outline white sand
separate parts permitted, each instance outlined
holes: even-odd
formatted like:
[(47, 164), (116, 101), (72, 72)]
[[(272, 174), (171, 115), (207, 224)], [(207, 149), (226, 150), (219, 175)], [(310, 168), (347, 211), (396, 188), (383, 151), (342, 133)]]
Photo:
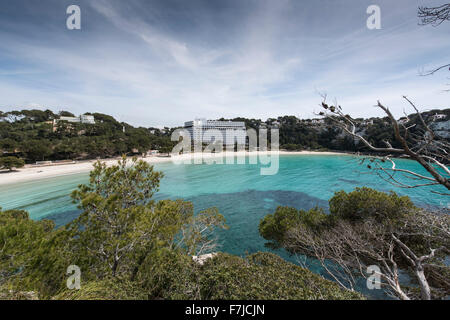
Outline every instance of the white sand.
[[(92, 170), (92, 165), (96, 162), (96, 160), (65, 164), (54, 164), (45, 166), (27, 165), (25, 167), (13, 172), (0, 172), (0, 185), (36, 180), (79, 173), (88, 172)], [(172, 162), (180, 164), (190, 160), (193, 164), (195, 159), (202, 159), (207, 161), (209, 159), (228, 157), (261, 156), (291, 155), (343, 155), (346, 153), (302, 151), (296, 152), (281, 151), (277, 152), (273, 151), (246, 152), (241, 151), (229, 153), (225, 152), (221, 153), (197, 153), (178, 155), (170, 157), (164, 157), (150, 156), (142, 159), (150, 163)], [(101, 160), (109, 165), (117, 162), (118, 158), (112, 159)]]

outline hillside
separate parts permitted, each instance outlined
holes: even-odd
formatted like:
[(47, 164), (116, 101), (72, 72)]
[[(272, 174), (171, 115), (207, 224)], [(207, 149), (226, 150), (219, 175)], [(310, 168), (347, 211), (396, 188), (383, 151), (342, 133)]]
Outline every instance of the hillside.
[[(64, 110), (56, 114), (49, 110), (44, 111), (36, 110), (21, 110), (23, 111), (0, 112), (0, 150), (4, 156), (14, 156), (22, 158), (29, 163), (46, 160), (83, 159), (107, 158), (127, 154), (141, 154), (153, 149), (169, 151), (175, 144), (170, 139), (171, 132), (175, 129), (166, 128), (162, 130), (155, 128), (134, 127), (128, 124), (118, 121), (111, 116), (98, 113), (87, 113), (82, 116), (92, 116), (96, 123), (70, 122), (61, 120), (75, 115)], [(346, 135), (328, 119), (300, 119), (294, 116), (282, 116), (275, 119), (271, 118), (266, 120), (241, 118), (227, 119), (218, 119), (223, 120), (244, 121), (247, 128), (252, 128), (258, 131), (262, 128), (279, 128), (280, 148), (288, 150), (335, 150), (357, 152), (369, 151), (363, 144)], [(384, 140), (394, 141), (393, 146), (398, 147), (395, 142), (391, 125), (387, 118), (372, 118), (368, 119), (356, 119), (358, 124), (357, 131), (363, 135), (375, 145), (384, 145)], [(450, 109), (434, 110), (422, 113), (423, 117), (442, 138), (450, 139)], [(414, 125), (410, 130), (412, 134), (424, 129), (416, 114), (411, 114), (409, 118), (408, 126)], [(407, 118), (399, 118), (402, 123)]]
[(123, 154), (140, 154), (151, 149), (159, 149), (166, 146), (172, 146), (169, 133), (155, 128), (150, 129), (141, 127), (137, 128), (125, 123), (120, 123), (111, 116), (99, 113), (85, 114), (94, 116), (95, 123), (74, 123), (66, 121), (59, 121), (61, 117), (73, 117), (74, 115), (68, 112), (62, 112), (55, 114), (49, 110), (44, 111), (36, 110), (24, 110), (0, 113), (0, 148), (4, 155), (13, 155), (24, 158), (28, 162), (47, 160), (104, 158), (116, 156)]

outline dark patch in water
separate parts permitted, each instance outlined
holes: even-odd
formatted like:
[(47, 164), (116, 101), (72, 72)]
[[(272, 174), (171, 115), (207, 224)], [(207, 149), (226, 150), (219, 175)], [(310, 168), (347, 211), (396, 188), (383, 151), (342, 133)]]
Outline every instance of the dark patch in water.
[(338, 178), (338, 181), (340, 181), (351, 184), (358, 185), (360, 184), (360, 181), (356, 180), (342, 178)]
[(223, 205), (225, 209), (233, 208), (234, 209), (238, 209), (244, 205), (244, 201), (254, 204), (255, 208), (262, 207), (268, 204), (272, 207), (273, 211), (279, 206), (287, 206), (307, 210), (317, 206), (321, 207), (328, 208), (328, 201), (327, 201), (314, 197), (302, 192), (277, 190), (261, 191), (255, 190), (242, 191), (244, 192), (216, 194), (205, 194), (185, 199), (191, 201), (196, 205), (196, 210), (202, 210), (212, 206), (217, 206), (220, 210), (219, 204)]
[(301, 192), (276, 190), (266, 191), (248, 190), (243, 192), (219, 194), (205, 194), (185, 199), (193, 202), (195, 207), (196, 212), (211, 207), (217, 207), (220, 213), (224, 215), (227, 224), (230, 227), (227, 231), (218, 231), (219, 241), (222, 246), (222, 250), (233, 254), (242, 255), (246, 253), (253, 253), (259, 251), (265, 251), (268, 249), (264, 246), (265, 240), (259, 235), (258, 228), (260, 220), (268, 214), (274, 213), (278, 206), (288, 206), (307, 210), (317, 206), (323, 207), (327, 210), (328, 206), (328, 202), (308, 195)]
[(80, 215), (81, 211), (82, 210), (73, 210), (69, 211), (66, 211), (62, 213), (52, 214), (46, 216), (40, 219), (45, 219), (52, 220), (55, 222), (55, 226), (58, 227), (65, 225), (75, 219)]
[(49, 202), (50, 202), (53, 200), (62, 199), (60, 198), (65, 198), (68, 196), (64, 194), (62, 195), (56, 196), (47, 198), (37, 201), (29, 203), (25, 204), (27, 205), (17, 207), (17, 209), (22, 210), (22, 209), (25, 210), (29, 207), (30, 207), (44, 203)]

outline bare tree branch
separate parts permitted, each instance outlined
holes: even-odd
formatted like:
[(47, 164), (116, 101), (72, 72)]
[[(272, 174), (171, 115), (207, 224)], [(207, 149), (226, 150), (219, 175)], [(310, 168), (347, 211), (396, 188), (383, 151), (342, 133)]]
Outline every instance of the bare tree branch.
[(421, 25), (426, 25), (430, 24), (436, 27), (443, 23), (445, 21), (450, 21), (450, 4), (445, 4), (435, 7), (426, 7), (420, 6), (418, 12), (418, 17), (421, 18)]
[[(423, 129), (416, 128), (416, 124), (408, 126), (396, 120), (390, 110), (378, 101), (377, 106), (385, 112), (389, 119), (394, 132), (395, 142), (402, 147), (398, 148), (393, 147), (392, 141), (384, 141), (385, 147), (379, 147), (372, 144), (361, 134), (357, 133), (356, 121), (349, 116), (344, 114), (340, 106), (328, 105), (325, 100), (327, 96), (323, 95), (324, 100), (321, 104), (325, 111), (318, 114), (328, 118), (346, 133), (352, 136), (360, 141), (372, 151), (384, 156), (372, 157), (371, 160), (377, 160), (374, 169), (382, 172), (386, 174), (391, 182), (400, 187), (411, 188), (434, 185), (441, 185), (450, 190), (450, 171), (448, 165), (450, 161), (449, 157), (450, 147), (447, 141), (438, 137), (433, 130), (429, 122), (425, 121), (422, 115), (412, 101), (405, 96), (403, 97), (413, 108), (421, 126)], [(417, 161), (428, 172), (429, 177), (410, 170), (398, 168), (392, 158), (392, 155)], [(394, 173), (398, 172), (416, 179), (427, 181), (432, 181), (427, 183), (422, 182), (412, 185), (401, 182), (387, 171)], [(386, 168), (383, 164), (388, 161), (392, 164), (391, 168)], [(415, 132), (410, 132), (411, 128), (415, 128)], [(406, 123), (412, 120), (408, 117)], [(373, 167), (369, 165), (370, 170)]]

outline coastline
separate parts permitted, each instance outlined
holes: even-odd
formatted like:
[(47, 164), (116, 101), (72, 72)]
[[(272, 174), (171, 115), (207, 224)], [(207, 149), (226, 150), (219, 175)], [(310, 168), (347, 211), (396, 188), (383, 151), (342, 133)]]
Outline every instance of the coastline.
[[(93, 165), (97, 160), (88, 160), (73, 163), (55, 164), (42, 166), (32, 165), (26, 165), (25, 167), (12, 172), (0, 172), (0, 185), (4, 185), (22, 182), (34, 181), (42, 179), (81, 173), (92, 171)], [(204, 159), (202, 160), (229, 157), (266, 156), (283, 155), (349, 155), (354, 156), (355, 154), (342, 152), (298, 151), (256, 151), (254, 152), (241, 151), (229, 153), (225, 152), (215, 154), (213, 153), (197, 153), (185, 154), (168, 157), (151, 156), (144, 158), (140, 157), (138, 158), (153, 164), (159, 163), (176, 162), (180, 164), (187, 160)], [(98, 159), (108, 165), (115, 163), (120, 158)]]

